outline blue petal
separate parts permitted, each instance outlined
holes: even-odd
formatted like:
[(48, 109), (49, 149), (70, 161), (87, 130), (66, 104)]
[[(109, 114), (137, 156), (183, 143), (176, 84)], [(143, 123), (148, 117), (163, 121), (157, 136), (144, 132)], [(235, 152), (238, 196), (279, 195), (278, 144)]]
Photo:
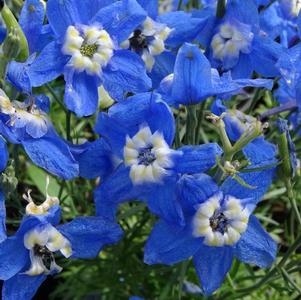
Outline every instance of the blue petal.
[(75, 159), (79, 165), (79, 176), (89, 179), (95, 178), (99, 176), (103, 178), (110, 173), (113, 169), (113, 163), (111, 157), (111, 149), (107, 143), (102, 139), (98, 139), (93, 142), (87, 142), (81, 145), (70, 145), (70, 149)]
[(41, 33), (44, 19), (45, 12), (43, 3), (38, 0), (26, 0), (23, 5), (19, 20), (20, 25), (25, 35), (28, 42), (30, 53), (34, 52), (36, 48), (36, 44), (39, 43), (39, 37)]
[(275, 65), (277, 61), (283, 52), (284, 50), (281, 45), (277, 43), (268, 37), (258, 36), (254, 38), (252, 55), (250, 57), (252, 61), (252, 65), (255, 71), (263, 76), (270, 77), (278, 76), (280, 72), (276, 69)]
[(207, 23), (207, 18), (194, 18), (189, 14), (185, 12), (181, 11), (177, 11), (175, 12), (171, 12), (163, 14), (159, 16), (158, 21), (165, 24), (173, 30), (167, 38), (166, 43), (169, 47), (175, 48), (181, 45), (186, 42), (192, 42), (196, 38), (200, 31), (204, 28)]
[(158, 14), (158, 9), (159, 3), (158, 5), (158, 0), (151, 0), (153, 1), (145, 0), (137, 0), (137, 1), (141, 6), (147, 13), (150, 18), (155, 19), (157, 19), (156, 18)]
[(157, 56), (155, 56), (155, 63), (150, 74), (148, 75), (151, 77), (154, 89), (158, 87), (162, 79), (169, 75), (169, 74), (173, 73), (175, 62), (176, 57), (174, 53), (166, 51), (163, 52), (163, 53)]
[[(96, 132), (104, 138), (111, 148), (113, 153), (117, 155), (119, 158), (123, 158), (123, 149), (125, 145), (126, 141), (126, 136), (131, 132), (127, 132), (127, 128), (125, 126), (126, 123), (122, 124), (117, 118), (111, 117), (106, 113), (99, 113), (98, 117), (94, 128)], [(114, 105), (117, 106), (118, 104)]]
[(227, 3), (226, 12), (226, 17), (229, 18), (233, 18), (244, 24), (249, 24), (256, 28), (259, 26), (259, 17), (257, 8), (253, 0), (244, 0), (242, 5), (241, 1), (237, 0), (231, 0)]
[(213, 69), (212, 74), (212, 81), (214, 94), (224, 98), (229, 98), (234, 95), (238, 94), (242, 88), (247, 87), (263, 87), (267, 89), (271, 90), (273, 86), (273, 82), (272, 80), (264, 79), (239, 79), (233, 80), (230, 72), (225, 73), (220, 77), (217, 70)]
[(55, 42), (51, 42), (44, 48), (40, 54), (31, 65), (28, 71), (28, 75), (29, 75), (32, 86), (36, 87), (55, 79), (62, 74), (66, 63), (67, 63), (68, 57), (63, 55), (61, 49), (61, 45)]
[(247, 230), (242, 236), (235, 248), (235, 256), (241, 261), (245, 263), (255, 264), (256, 265), (263, 268), (271, 266), (276, 257), (277, 246), (274, 240), (270, 236), (263, 228), (255, 216), (250, 216), (249, 222)]
[(31, 82), (29, 76), (28, 71), (31, 65), (35, 58), (35, 54), (29, 57), (26, 62), (20, 63), (22, 62), (18, 62), (12, 61), (8, 64), (6, 76), (6, 79), (13, 85), (21, 92), (30, 94), (32, 90)]
[(38, 139), (30, 139), (22, 141), (22, 145), (23, 145), (26, 152), (33, 162), (40, 167), (44, 168), (49, 172), (55, 175), (65, 179), (70, 179), (78, 175), (78, 165), (74, 159), (66, 143), (57, 136), (45, 136)]
[(150, 78), (147, 76), (144, 62), (142, 60), (137, 54), (128, 50), (116, 50), (108, 65), (103, 71), (103, 78), (105, 86), (110, 95), (112, 89), (114, 94), (114, 89), (120, 89), (124, 93), (131, 92), (135, 93), (148, 91), (152, 85)]
[(29, 252), (24, 246), (23, 238), (14, 237), (10, 237), (3, 241), (0, 245), (0, 280), (6, 280), (12, 277), (19, 272), (22, 268), (26, 266), (26, 265), (29, 260)]
[(231, 71), (232, 77), (235, 79), (244, 78), (250, 78), (254, 70), (251, 58), (249, 54), (240, 53), (239, 59), (237, 63), (233, 68)]
[(215, 143), (211, 143), (202, 145), (194, 146), (184, 146), (178, 149), (178, 151), (182, 151), (183, 155), (178, 157), (177, 162), (176, 160), (174, 168), (177, 173), (182, 173), (182, 174), (186, 173), (190, 174), (195, 173), (200, 173), (206, 171), (215, 165), (216, 163), (217, 156), (220, 156), (222, 153), (222, 149)]
[[(166, 142), (171, 145), (173, 141), (175, 132), (175, 124), (173, 115), (169, 107), (161, 99), (160, 95), (153, 93), (144, 93), (129, 97), (126, 101), (118, 103), (110, 108), (109, 113), (110, 117), (112, 117), (125, 127), (128, 134), (131, 135), (136, 134), (142, 125), (146, 123), (150, 128), (152, 132), (158, 131), (162, 133)], [(104, 136), (105, 132), (103, 132)]]
[(199, 103), (199, 102), (207, 97), (208, 93), (211, 89), (211, 69), (210, 64), (206, 57), (202, 53), (200, 49), (196, 45), (188, 44), (184, 44), (180, 49), (178, 53), (175, 65), (172, 93), (172, 98), (176, 100), (176, 102), (187, 105)]
[(5, 141), (1, 136), (0, 139), (0, 172), (2, 172), (6, 167), (8, 159), (8, 153), (7, 146)]
[(79, 11), (77, 5), (82, 1), (72, 0), (64, 0), (60, 1), (56, 0), (48, 0), (47, 3), (47, 17), (50, 24), (54, 32), (59, 38), (63, 39), (65, 35), (66, 30), (69, 25), (74, 25), (77, 23), (81, 23), (81, 17), (86, 14), (81, 11)]
[(58, 230), (70, 241), (72, 249), (72, 258), (92, 258), (96, 257), (105, 245), (116, 243), (121, 238), (123, 233), (119, 225), (115, 223), (110, 222), (105, 219), (97, 217), (79, 217), (68, 223), (58, 227)]
[(8, 300), (13, 300), (17, 299), (22, 300), (30, 300), (33, 298), (37, 291), (40, 286), (47, 277), (46, 275), (31, 276), (19, 274), (17, 274), (17, 275), (8, 280), (4, 282), (3, 286), (2, 295), (3, 299)]
[(227, 273), (230, 269), (232, 265), (233, 257), (233, 249), (229, 247), (211, 247), (204, 245), (202, 245), (199, 251), (194, 257), (194, 264), (203, 290), (205, 295), (207, 296), (211, 295), (214, 291), (220, 287)]
[(49, 113), (50, 109), (50, 101), (49, 97), (43, 94), (39, 94), (41, 95), (35, 95), (35, 105), (39, 108), (44, 112)]
[(74, 112), (78, 117), (87, 116), (91, 115), (96, 112), (98, 105), (98, 87), (100, 84), (99, 77), (89, 75), (85, 72), (78, 73), (68, 69), (65, 73), (65, 80), (66, 82), (64, 100), (66, 105), (68, 109)]
[(183, 227), (170, 224), (160, 221), (154, 227), (147, 241), (144, 251), (144, 262), (147, 264), (164, 264), (171, 265), (178, 262), (185, 260), (192, 256), (198, 251), (200, 247), (202, 242), (200, 238), (193, 238), (190, 226)]
[(147, 193), (146, 197), (149, 209), (153, 213), (157, 215), (162, 219), (169, 223), (172, 223), (178, 225), (184, 225), (185, 223), (182, 210), (179, 202), (176, 197), (176, 178), (171, 177), (166, 179), (160, 184), (153, 184), (153, 186)]
[(6, 239), (6, 215), (5, 200), (5, 196), (1, 189), (0, 191), (0, 243), (4, 240)]
[(92, 23), (96, 22), (101, 24), (105, 30), (109, 32), (109, 34), (113, 36), (117, 39), (118, 43), (125, 41), (130, 35), (145, 19), (147, 15), (140, 5), (134, 0), (123, 0), (114, 3), (111, 5), (104, 8), (97, 12), (92, 21)]
[(192, 215), (195, 213), (197, 205), (205, 201), (215, 194), (220, 190), (217, 185), (211, 177), (205, 174), (199, 174), (194, 176), (190, 175), (186, 175), (182, 176), (177, 185), (177, 193), (183, 210), (185, 214)]
[(95, 194), (95, 198), (96, 212), (98, 216), (102, 216), (110, 218), (112, 220), (115, 216), (117, 205), (123, 202), (133, 200), (139, 200), (140, 196), (143, 195), (144, 191), (145, 190), (143, 186), (135, 186), (133, 185), (129, 175), (129, 169), (122, 164), (108, 177), (108, 178), (101, 183)]

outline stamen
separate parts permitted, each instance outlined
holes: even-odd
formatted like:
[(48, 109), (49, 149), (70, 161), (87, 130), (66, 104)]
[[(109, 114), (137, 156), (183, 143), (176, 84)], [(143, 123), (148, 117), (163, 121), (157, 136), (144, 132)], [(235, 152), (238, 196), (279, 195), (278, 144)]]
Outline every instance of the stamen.
[(54, 256), (52, 252), (48, 250), (46, 246), (35, 245), (33, 249), (34, 255), (35, 255), (41, 258), (43, 263), (47, 270), (49, 270), (51, 269), (51, 265), (55, 260)]
[(141, 164), (147, 166), (153, 163), (156, 159), (156, 157), (154, 153), (152, 153), (152, 148), (153, 148), (152, 146), (141, 150), (138, 156), (138, 160), (139, 164)]
[(147, 40), (145, 35), (143, 35), (141, 30), (139, 29), (138, 29), (134, 31), (133, 35), (134, 36), (129, 39), (131, 49), (135, 50), (136, 51), (143, 50), (141, 49), (146, 49), (148, 45), (147, 44)]
[(80, 48), (80, 53), (84, 56), (88, 56), (86, 57), (92, 58), (93, 56), (97, 51), (98, 46), (95, 44), (90, 45), (86, 43), (83, 43)]

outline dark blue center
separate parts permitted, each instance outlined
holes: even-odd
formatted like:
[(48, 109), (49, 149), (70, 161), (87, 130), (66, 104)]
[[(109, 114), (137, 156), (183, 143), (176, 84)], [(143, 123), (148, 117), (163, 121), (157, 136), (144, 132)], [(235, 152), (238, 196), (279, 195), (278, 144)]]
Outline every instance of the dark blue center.
[(212, 217), (209, 218), (210, 223), (210, 227), (211, 227), (213, 231), (217, 231), (223, 234), (226, 232), (229, 224), (228, 220), (225, 215), (221, 212), (217, 211), (215, 211)]
[(152, 151), (152, 147), (149, 147), (141, 149), (140, 150), (138, 157), (138, 161), (139, 165), (143, 165), (147, 166), (153, 163), (156, 159), (155, 154), (150, 151)]

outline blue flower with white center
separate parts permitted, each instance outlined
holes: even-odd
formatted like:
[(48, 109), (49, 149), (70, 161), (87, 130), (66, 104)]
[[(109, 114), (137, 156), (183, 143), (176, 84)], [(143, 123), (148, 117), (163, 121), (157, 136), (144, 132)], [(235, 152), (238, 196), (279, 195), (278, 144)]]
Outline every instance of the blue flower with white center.
[(127, 40), (122, 43), (121, 46), (126, 49), (130, 49), (141, 55), (142, 58), (149, 72), (151, 71), (155, 63), (154, 57), (166, 51), (164, 42), (168, 37), (171, 31), (171, 29), (165, 25), (158, 23), (151, 19), (152, 18), (147, 17), (142, 26), (137, 28), (130, 36)]
[(31, 86), (36, 87), (53, 80), (63, 73), (66, 83), (64, 100), (68, 109), (74, 112), (79, 116), (87, 116), (93, 114), (98, 106), (98, 87), (102, 84), (109, 93), (114, 93), (116, 89), (120, 89), (122, 93), (146, 91), (151, 87), (151, 81), (146, 74), (144, 63), (138, 56), (127, 50), (120, 50), (117, 45), (122, 40), (126, 39), (145, 18), (146, 16), (144, 11), (135, 0), (126, 0), (115, 2), (111, 4), (95, 0), (91, 1), (81, 1), (63, 2), (56, 0), (47, 1), (46, 14), (51, 28), (54, 34), (53, 40), (44, 47), (39, 55), (30, 65), (27, 72)]
[(162, 220), (157, 223), (152, 231), (145, 247), (144, 260), (146, 264), (164, 264), (171, 265), (188, 259), (192, 256), (203, 293), (208, 296), (219, 288), (231, 266), (234, 257), (243, 262), (253, 264), (263, 268), (271, 266), (276, 257), (276, 244), (261, 226), (258, 220), (252, 213), (255, 206), (269, 186), (260, 181), (260, 174), (252, 175), (248, 182), (258, 187), (254, 191), (240, 185), (225, 183), (219, 188), (212, 178), (204, 174), (198, 175), (185, 175), (177, 182), (177, 196), (180, 200), (186, 220), (186, 227), (168, 223)]
[[(146, 201), (151, 211), (156, 214), (179, 223), (183, 221), (181, 209), (176, 199), (170, 194), (174, 187), (178, 174), (187, 173), (195, 173), (209, 169), (216, 164), (216, 156), (221, 154), (221, 150), (218, 145), (213, 143), (197, 146), (185, 146), (175, 150), (171, 148), (175, 132), (175, 124), (173, 115), (168, 106), (161, 100), (160, 95), (153, 93), (146, 93), (129, 97), (126, 101), (117, 103), (109, 109), (108, 113), (100, 113), (95, 128), (96, 132), (101, 136), (100, 140), (96, 141), (85, 146), (75, 154), (80, 166), (80, 175), (89, 178), (99, 176), (105, 177), (95, 192), (95, 198), (97, 214), (114, 219), (116, 207), (122, 202), (133, 200)], [(108, 167), (108, 159), (111, 163)], [(97, 171), (95, 166), (99, 167)]]
[(228, 98), (240, 92), (245, 86), (264, 87), (271, 90), (273, 83), (271, 80), (261, 79), (232, 79), (231, 72), (225, 73), (221, 76), (220, 76), (217, 70), (212, 68), (209, 61), (197, 46), (186, 43), (180, 48), (177, 56), (173, 73), (164, 78), (161, 83), (158, 92), (162, 94), (163, 99), (170, 105), (177, 106), (180, 104), (186, 105), (197, 104), (211, 96), (218, 96), (224, 98)]
[(251, 51), (251, 47), (254, 36), (251, 30), (251, 26), (246, 24), (241, 23), (235, 20), (230, 20), (220, 25), (217, 33), (213, 37), (211, 43), (212, 52), (213, 58), (222, 62), (224, 68), (228, 70), (232, 68), (238, 63), (239, 57), (241, 53), (245, 54), (249, 54)]
[(69, 149), (69, 145), (57, 134), (46, 113), (49, 109), (49, 99), (44, 95), (30, 95), (25, 102), (11, 101), (1, 89), (0, 94), (0, 131), (3, 136), (13, 144), (21, 144), (28, 155), (35, 164), (62, 178), (69, 179), (78, 175), (79, 167)]
[(55, 257), (58, 253), (67, 258), (92, 258), (96, 257), (105, 245), (117, 242), (122, 237), (122, 230), (118, 225), (98, 217), (79, 217), (68, 223), (62, 225), (58, 225), (60, 218), (60, 210), (59, 203), (57, 198), (48, 196), (45, 202), (40, 205), (35, 205), (29, 195), (27, 198), (29, 203), (26, 209), (26, 215), (23, 219), (19, 229), (14, 235), (9, 237), (0, 244), (0, 277), (4, 282), (2, 292), (3, 298), (10, 300), (16, 299), (29, 300), (33, 297), (39, 287), (48, 275), (53, 275), (62, 271), (62, 268), (56, 264)]
[[(231, 71), (233, 78), (249, 78), (254, 70), (262, 76), (271, 77), (279, 75), (278, 71), (275, 67), (275, 63), (284, 50), (282, 46), (276, 42), (261, 30), (260, 26), (258, 10), (257, 6), (253, 0), (247, 0), (242, 2), (237, 0), (227, 0), (226, 11), (224, 17), (220, 19), (214, 16), (215, 11), (211, 9), (207, 15), (207, 23), (201, 30), (198, 38), (200, 42), (206, 49), (206, 56), (210, 59), (212, 66), (222, 72)], [(193, 17), (198, 18), (204, 17), (204, 14), (201, 10), (193, 12)]]
[(153, 1), (137, 0), (146, 12), (147, 16), (141, 24), (135, 28), (135, 30), (123, 40), (120, 41), (121, 47), (131, 50), (141, 56), (145, 64), (153, 83), (153, 87), (156, 88), (162, 79), (173, 71), (175, 56), (173, 52), (185, 42), (192, 42), (196, 37), (200, 29), (204, 27), (205, 19), (203, 18), (193, 18), (191, 14), (183, 11), (171, 11), (158, 15), (158, 10), (160, 13), (160, 4), (158, 8), (158, 1)]

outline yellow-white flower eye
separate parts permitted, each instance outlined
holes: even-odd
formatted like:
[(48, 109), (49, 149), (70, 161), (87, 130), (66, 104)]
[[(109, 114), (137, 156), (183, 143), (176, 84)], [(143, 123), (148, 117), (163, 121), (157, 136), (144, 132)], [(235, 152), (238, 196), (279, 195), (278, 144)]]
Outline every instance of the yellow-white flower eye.
[(200, 204), (193, 219), (193, 235), (196, 237), (204, 237), (204, 243), (210, 246), (216, 246), (233, 245), (239, 240), (241, 235), (247, 228), (249, 213), (247, 209), (242, 207), (239, 200), (231, 196), (224, 197), (222, 193), (216, 194), (205, 202)]
[(158, 23), (151, 19), (152, 18), (147, 17), (143, 24), (133, 32), (127, 40), (122, 42), (121, 45), (122, 48), (129, 49), (139, 54), (145, 63), (146, 67), (149, 72), (151, 71), (154, 65), (155, 61), (154, 57), (160, 54), (165, 51), (165, 41), (171, 33), (172, 29), (163, 24)]
[(80, 72), (85, 71), (89, 74), (94, 75), (100, 75), (103, 69), (108, 63), (113, 55), (114, 47), (113, 41), (110, 36), (106, 31), (95, 26), (81, 26), (81, 29), (78, 29), (74, 26), (69, 26), (66, 32), (65, 41), (62, 50), (63, 53), (71, 56), (70, 60), (68, 64), (73, 68)]
[(124, 148), (124, 162), (126, 166), (130, 166), (130, 176), (133, 183), (138, 184), (146, 182), (160, 182), (161, 178), (168, 173), (168, 169), (173, 166), (173, 162), (171, 158), (173, 151), (165, 141), (163, 135), (158, 132), (152, 133), (149, 127), (147, 126), (140, 129), (134, 137), (130, 138), (128, 135), (126, 139), (126, 144)]
[(250, 53), (251, 49), (251, 44), (253, 40), (254, 35), (251, 31), (251, 26), (237, 22), (234, 23), (234, 24), (226, 22), (220, 26), (219, 30), (213, 37), (211, 43), (212, 52), (214, 58), (223, 61), (225, 64), (226, 68), (230, 67), (238, 58), (240, 53)]
[(33, 229), (24, 235), (24, 245), (30, 252), (31, 267), (24, 273), (31, 276), (43, 274), (47, 274), (55, 272), (59, 272), (63, 269), (55, 263), (55, 259), (53, 253), (59, 251), (66, 257), (70, 257), (72, 253), (71, 245), (69, 241), (56, 229), (50, 225), (44, 226), (46, 227)]

